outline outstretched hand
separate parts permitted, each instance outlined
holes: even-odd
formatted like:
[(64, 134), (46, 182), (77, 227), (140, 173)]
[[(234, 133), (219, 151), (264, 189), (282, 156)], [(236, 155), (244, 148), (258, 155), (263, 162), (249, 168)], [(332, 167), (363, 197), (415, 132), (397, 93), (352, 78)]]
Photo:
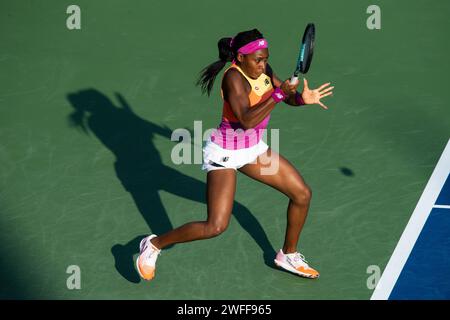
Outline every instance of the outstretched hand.
[(316, 89), (311, 89), (308, 87), (308, 83), (306, 79), (304, 77), (304, 87), (302, 93), (302, 98), (306, 105), (307, 104), (319, 104), (322, 108), (327, 109), (329, 108), (323, 104), (320, 100), (325, 97), (330, 95), (334, 92), (330, 91), (334, 88), (334, 86), (330, 87), (328, 86), (332, 83), (326, 83), (322, 85), (318, 88)]

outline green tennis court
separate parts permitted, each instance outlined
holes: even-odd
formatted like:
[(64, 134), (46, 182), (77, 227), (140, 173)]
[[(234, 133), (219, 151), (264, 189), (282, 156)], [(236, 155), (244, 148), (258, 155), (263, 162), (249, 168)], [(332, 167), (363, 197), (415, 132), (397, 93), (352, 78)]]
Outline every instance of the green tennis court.
[[(448, 39), (450, 2), (446, 1), (333, 1), (225, 1), (170, 2), (166, 1), (19, 1), (5, 0), (0, 3), (0, 179), (1, 299), (369, 299), (372, 294), (370, 265), (383, 271), (450, 136), (450, 111), (447, 98), (450, 45)], [(289, 78), (294, 68), (300, 36), (308, 22), (316, 23), (315, 55), (307, 78), (312, 88), (329, 81), (335, 86), (334, 95), (324, 100), (329, 110), (314, 106), (294, 108), (281, 104), (273, 111), (269, 128), (280, 129), (280, 153), (296, 166), (313, 191), (313, 199), (298, 248), (321, 274), (318, 280), (303, 279), (273, 267), (273, 254), (282, 246), (286, 224), (287, 197), (239, 173), (233, 216), (228, 230), (217, 238), (177, 245), (161, 252), (154, 281), (140, 281), (134, 267), (140, 239), (145, 235), (164, 232), (187, 222), (206, 218), (205, 175), (198, 163), (174, 165), (171, 154), (178, 141), (171, 141), (171, 132), (180, 127), (194, 133), (194, 121), (201, 121), (202, 130), (217, 127), (223, 106), (217, 82), (210, 98), (203, 96), (195, 85), (199, 71), (217, 58), (217, 40), (257, 27), (269, 42), (271, 66), (281, 79)], [(81, 10), (81, 29), (68, 30), (66, 9), (75, 3)], [(367, 8), (374, 3), (381, 9), (381, 29), (369, 30)], [(80, 270), (79, 288), (69, 289), (74, 265)], [(191, 141), (192, 159), (200, 146)]]

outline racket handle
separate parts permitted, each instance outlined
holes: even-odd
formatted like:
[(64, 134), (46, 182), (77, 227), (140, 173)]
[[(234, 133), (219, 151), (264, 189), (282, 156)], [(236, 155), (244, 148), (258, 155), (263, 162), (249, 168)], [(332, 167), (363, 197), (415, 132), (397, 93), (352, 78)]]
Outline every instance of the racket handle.
[(294, 75), (293, 75), (290, 80), (290, 84), (292, 85), (296, 83), (298, 81), (298, 77)]

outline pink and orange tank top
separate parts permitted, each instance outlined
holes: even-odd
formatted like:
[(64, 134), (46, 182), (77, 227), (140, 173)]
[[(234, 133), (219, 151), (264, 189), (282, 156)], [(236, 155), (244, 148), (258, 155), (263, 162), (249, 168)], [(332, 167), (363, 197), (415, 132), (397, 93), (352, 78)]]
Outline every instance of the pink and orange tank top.
[[(245, 130), (235, 116), (228, 102), (223, 100), (222, 120), (218, 127), (211, 135), (211, 141), (225, 149), (234, 150), (252, 147), (260, 141), (267, 126), (270, 118), (270, 114), (253, 128)], [(246, 79), (252, 88), (249, 94), (250, 108), (269, 98), (274, 90), (272, 85), (271, 78), (267, 75), (263, 73), (257, 79), (253, 79), (245, 75), (245, 74), (240, 67), (233, 63), (230, 67), (225, 70), (224, 74), (233, 67), (240, 72)], [(221, 90), (222, 97), (223, 99), (223, 93)]]

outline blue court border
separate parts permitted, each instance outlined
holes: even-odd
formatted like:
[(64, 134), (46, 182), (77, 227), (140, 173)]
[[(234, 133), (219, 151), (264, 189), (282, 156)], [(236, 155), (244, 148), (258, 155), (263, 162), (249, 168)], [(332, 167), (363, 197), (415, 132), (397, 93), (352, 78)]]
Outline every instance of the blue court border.
[(449, 140), (417, 205), (372, 295), (371, 300), (395, 300), (412, 299), (416, 300), (433, 299), (450, 299), (450, 140)]

